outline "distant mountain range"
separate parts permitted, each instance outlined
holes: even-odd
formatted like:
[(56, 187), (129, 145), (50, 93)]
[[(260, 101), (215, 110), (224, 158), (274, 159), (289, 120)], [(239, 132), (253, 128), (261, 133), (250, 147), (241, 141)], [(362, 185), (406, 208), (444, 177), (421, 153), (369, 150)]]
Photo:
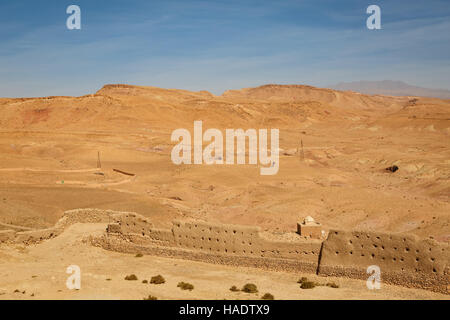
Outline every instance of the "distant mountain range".
[(358, 92), (365, 94), (373, 94), (397, 96), (413, 96), (432, 97), (444, 99), (450, 99), (450, 90), (440, 89), (432, 89), (413, 86), (401, 81), (382, 80), (384, 81), (367, 81), (347, 82), (343, 82), (330, 87), (332, 89), (346, 91), (348, 90)]

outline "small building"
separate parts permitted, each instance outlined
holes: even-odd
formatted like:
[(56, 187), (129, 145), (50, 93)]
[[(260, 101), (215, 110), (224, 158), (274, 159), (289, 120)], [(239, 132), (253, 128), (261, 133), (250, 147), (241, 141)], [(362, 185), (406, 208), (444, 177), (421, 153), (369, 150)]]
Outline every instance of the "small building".
[(298, 222), (297, 225), (297, 233), (302, 236), (304, 237), (317, 239), (321, 239), (323, 234), (322, 229), (322, 225), (314, 220), (311, 216), (307, 216), (303, 221), (304, 222)]

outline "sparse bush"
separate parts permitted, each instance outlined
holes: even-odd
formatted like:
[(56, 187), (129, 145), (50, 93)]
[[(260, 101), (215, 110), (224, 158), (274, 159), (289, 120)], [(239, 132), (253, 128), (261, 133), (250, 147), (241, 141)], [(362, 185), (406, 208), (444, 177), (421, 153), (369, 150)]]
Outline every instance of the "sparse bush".
[(242, 289), (243, 292), (250, 293), (256, 293), (258, 292), (257, 287), (255, 284), (249, 283), (245, 285), (244, 286)]
[(138, 258), (140, 257), (143, 257), (143, 254), (142, 253), (138, 253), (134, 256)]
[(134, 280), (138, 280), (137, 276), (133, 274), (129, 275), (128, 274), (125, 278), (125, 280), (130, 280), (128, 281)]
[(234, 284), (229, 290), (233, 292), (235, 292), (240, 291)]
[(305, 277), (303, 277), (301, 278), (296, 282), (300, 284), (309, 280)]
[(269, 293), (265, 293), (261, 298), (263, 300), (274, 300), (274, 296), (273, 295)]
[(143, 280), (142, 283), (147, 284), (148, 282), (148, 280)]
[(177, 286), (178, 287), (179, 287), (183, 290), (190, 290), (190, 291), (194, 289), (194, 286), (192, 284), (183, 282), (179, 282)]
[(303, 283), (302, 281), (300, 288), (305, 289), (311, 289), (315, 287), (316, 285), (316, 283), (312, 281), (304, 281)]
[(339, 288), (339, 285), (335, 284), (337, 283), (332, 282), (331, 283), (327, 283), (326, 286), (333, 288)]
[(148, 297), (144, 297), (143, 300), (157, 300), (157, 297), (150, 295)]
[(165, 280), (163, 276), (159, 275), (155, 276), (153, 276), (150, 281), (151, 284), (161, 284), (165, 283)]

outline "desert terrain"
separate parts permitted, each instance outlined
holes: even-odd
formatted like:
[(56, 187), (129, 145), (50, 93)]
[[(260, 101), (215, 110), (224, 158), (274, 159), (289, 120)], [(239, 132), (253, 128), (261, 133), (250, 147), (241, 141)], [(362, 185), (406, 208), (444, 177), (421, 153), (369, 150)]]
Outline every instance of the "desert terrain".
[[(0, 229), (32, 230), (51, 227), (60, 219), (64, 211), (79, 208), (94, 208), (136, 212), (150, 219), (157, 227), (168, 228), (174, 219), (194, 219), (211, 222), (258, 226), (265, 231), (277, 234), (295, 231), (297, 222), (310, 215), (326, 229), (361, 230), (414, 235), (444, 243), (450, 243), (450, 101), (432, 98), (376, 96), (296, 85), (270, 85), (226, 92), (219, 97), (205, 91), (198, 92), (126, 85), (106, 85), (96, 93), (80, 97), (0, 98)], [(367, 290), (364, 281), (337, 278), (341, 288), (320, 287), (301, 291), (296, 283), (299, 274), (266, 271), (150, 256), (140, 258), (92, 247), (84, 240), (88, 235), (105, 229), (105, 225), (76, 224), (54, 239), (31, 245), (0, 244), (0, 299), (34, 298), (103, 298), (140, 299), (149, 294), (165, 299), (247, 299), (248, 295), (228, 291), (230, 286), (252, 281), (259, 284), (262, 292), (269, 291), (278, 299), (392, 298), (405, 299), (448, 298), (448, 295), (387, 285), (377, 292)], [(262, 176), (257, 165), (174, 165), (171, 160), (171, 133), (177, 128), (185, 128), (192, 132), (195, 120), (203, 120), (203, 128), (265, 129), (276, 128), (280, 129), (280, 160), (278, 174)], [(65, 267), (76, 262), (84, 271), (83, 290), (70, 293), (65, 286)], [(168, 281), (166, 286), (154, 288), (141, 284), (141, 280), (163, 272)], [(187, 293), (170, 284), (184, 279), (197, 284), (198, 289)], [(139, 280), (129, 283), (122, 278), (130, 272), (138, 275)], [(385, 169), (394, 165), (399, 168), (395, 173)]]

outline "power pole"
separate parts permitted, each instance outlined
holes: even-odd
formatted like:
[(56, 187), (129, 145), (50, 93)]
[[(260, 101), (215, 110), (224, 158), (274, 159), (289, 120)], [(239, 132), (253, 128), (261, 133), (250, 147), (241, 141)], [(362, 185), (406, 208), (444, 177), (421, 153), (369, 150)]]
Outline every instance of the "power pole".
[(98, 150), (97, 168), (100, 169), (101, 169), (100, 153)]
[(304, 153), (303, 142), (301, 138), (301, 160), (304, 161), (305, 157), (304, 158)]

